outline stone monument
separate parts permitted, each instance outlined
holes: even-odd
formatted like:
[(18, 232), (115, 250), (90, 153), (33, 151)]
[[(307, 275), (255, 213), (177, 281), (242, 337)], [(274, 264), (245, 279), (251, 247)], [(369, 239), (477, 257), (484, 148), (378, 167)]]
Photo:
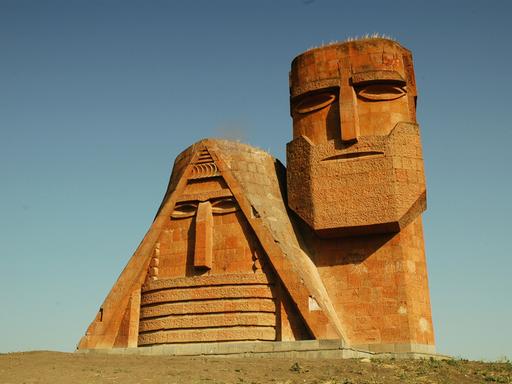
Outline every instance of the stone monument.
[(226, 140), (205, 139), (196, 143), (177, 156), (166, 194), (151, 227), (116, 282), (78, 346), (79, 350), (128, 348), (197, 343), (320, 340), (338, 340), (345, 346), (366, 351), (435, 353), (421, 217), (426, 207), (426, 193), (419, 131), (415, 115), (417, 94), (411, 53), (395, 41), (382, 38), (368, 38), (329, 45), (307, 51), (293, 60), (290, 73), (290, 109), (293, 122), (293, 140), (287, 144), (287, 168), (263, 150)]

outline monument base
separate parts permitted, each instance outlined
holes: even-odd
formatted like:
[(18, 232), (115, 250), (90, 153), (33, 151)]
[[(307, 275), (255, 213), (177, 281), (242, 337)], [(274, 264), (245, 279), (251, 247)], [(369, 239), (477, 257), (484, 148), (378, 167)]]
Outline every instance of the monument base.
[(221, 357), (262, 357), (295, 358), (308, 358), (312, 359), (321, 358), (343, 359), (348, 358), (395, 358), (406, 359), (410, 358), (417, 359), (425, 358), (442, 359), (449, 359), (449, 356), (436, 354), (434, 346), (419, 344), (383, 344), (352, 346), (348, 347), (341, 340), (307, 340), (305, 341), (296, 341), (274, 342), (270, 341), (250, 342), (193, 343), (189, 344), (168, 344), (131, 348), (93, 349), (85, 349), (77, 350), (78, 353), (111, 354), (140, 355), (196, 356)]

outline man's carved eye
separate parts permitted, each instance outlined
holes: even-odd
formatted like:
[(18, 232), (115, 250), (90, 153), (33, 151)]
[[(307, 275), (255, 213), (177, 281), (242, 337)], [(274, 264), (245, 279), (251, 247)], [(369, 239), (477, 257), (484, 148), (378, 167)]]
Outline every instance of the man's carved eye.
[(212, 202), (212, 213), (215, 214), (222, 214), (234, 212), (238, 210), (238, 206), (235, 199), (233, 198), (223, 198), (225, 199), (217, 200)]
[(303, 114), (322, 109), (333, 103), (336, 98), (336, 93), (329, 91), (328, 92), (324, 92), (310, 95), (306, 96), (299, 101), (295, 107), (295, 111), (299, 113)]
[(363, 86), (356, 91), (359, 97), (369, 100), (374, 101), (386, 101), (398, 99), (406, 94), (406, 91), (404, 87), (396, 84), (387, 84), (384, 83), (380, 84), (372, 84)]
[(193, 217), (196, 213), (198, 205), (197, 203), (191, 203), (187, 202), (187, 203), (177, 203), (171, 215), (171, 218), (175, 219), (179, 219), (184, 218)]

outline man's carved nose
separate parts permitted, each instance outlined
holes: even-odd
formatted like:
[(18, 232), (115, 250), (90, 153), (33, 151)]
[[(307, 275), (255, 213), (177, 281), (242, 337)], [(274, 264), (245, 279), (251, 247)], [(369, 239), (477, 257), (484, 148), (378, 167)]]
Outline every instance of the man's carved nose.
[(357, 142), (359, 137), (359, 122), (358, 116), (354, 114), (352, 110), (348, 109), (347, 106), (340, 105), (340, 114), (341, 134), (341, 138), (343, 142)]
[(194, 268), (202, 268), (211, 269), (212, 265), (213, 230), (213, 223), (212, 208), (210, 202), (208, 201), (199, 203), (196, 216), (195, 227), (194, 261)]

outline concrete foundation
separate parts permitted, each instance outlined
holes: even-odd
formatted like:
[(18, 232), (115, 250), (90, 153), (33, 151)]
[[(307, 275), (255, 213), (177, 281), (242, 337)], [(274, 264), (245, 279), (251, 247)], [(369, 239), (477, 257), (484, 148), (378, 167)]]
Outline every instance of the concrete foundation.
[(315, 359), (319, 358), (336, 359), (359, 358), (412, 358), (416, 359), (421, 358), (448, 359), (448, 356), (436, 354), (432, 345), (410, 345), (400, 344), (378, 345), (374, 349), (370, 346), (349, 347), (345, 346), (341, 340), (308, 340), (306, 341), (274, 342), (231, 342), (209, 343), (173, 344), (128, 348), (96, 349), (79, 349), (77, 353), (136, 355), (198, 356), (219, 357), (231, 357), (238, 358), (249, 357), (306, 358)]

